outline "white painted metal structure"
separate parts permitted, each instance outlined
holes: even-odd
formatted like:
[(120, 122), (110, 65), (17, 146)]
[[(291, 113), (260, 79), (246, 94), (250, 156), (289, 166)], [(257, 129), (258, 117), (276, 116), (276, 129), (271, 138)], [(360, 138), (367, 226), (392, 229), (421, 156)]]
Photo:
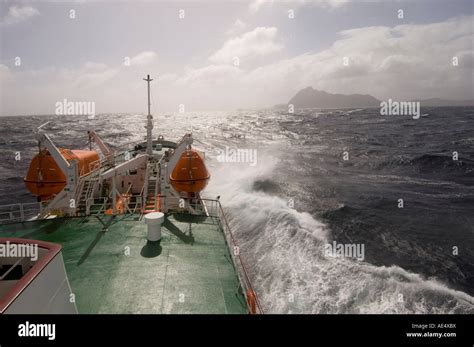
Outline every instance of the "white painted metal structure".
[[(159, 163), (160, 170), (160, 185), (161, 189), (160, 193), (163, 198), (161, 204), (161, 211), (166, 213), (170, 210), (171, 204), (171, 200), (175, 200), (180, 198), (179, 193), (174, 190), (170, 183), (170, 176), (177, 164), (182, 154), (186, 149), (190, 147), (193, 142), (192, 134), (186, 134), (182, 139), (177, 145), (168, 161), (162, 159)], [(182, 201), (187, 205), (187, 201)]]
[[(60, 211), (61, 215), (77, 216), (79, 212), (79, 205), (86, 206), (84, 213), (89, 214), (91, 205), (95, 199), (102, 199), (104, 206), (112, 204), (113, 215), (117, 214), (117, 202), (124, 202), (122, 194), (138, 194), (143, 213), (153, 212), (144, 208), (149, 199), (154, 206), (153, 211), (160, 211), (166, 213), (176, 208), (187, 210), (191, 213), (195, 213), (196, 203), (202, 200), (198, 194), (192, 202), (188, 197), (183, 198), (173, 187), (170, 182), (170, 176), (178, 163), (183, 153), (190, 148), (193, 142), (192, 134), (188, 133), (177, 143), (165, 140), (161, 135), (155, 142), (152, 138), (153, 119), (151, 115), (150, 86), (151, 78), (149, 74), (143, 79), (147, 82), (148, 96), (148, 104), (146, 148), (146, 153), (140, 152), (144, 145), (139, 145), (132, 157), (114, 153), (92, 129), (88, 131), (90, 143), (95, 142), (103, 155), (102, 159), (92, 164), (90, 173), (82, 176), (78, 171), (78, 164), (76, 160), (67, 161), (48, 135), (41, 130), (47, 123), (38, 128), (36, 136), (38, 140), (40, 149), (46, 148), (67, 178), (67, 182), (64, 189), (41, 207), (39, 218), (54, 216), (54, 211)], [(101, 190), (106, 186), (107, 196), (101, 196)], [(155, 152), (152, 142), (156, 143)]]
[(0, 238), (0, 244), (17, 247), (37, 247), (37, 259), (17, 256), (5, 257), (0, 257), (0, 265), (10, 267), (0, 278), (0, 314), (76, 314), (77, 310), (74, 298), (71, 294), (71, 290), (65, 268), (60, 245), (41, 241), (13, 238)]
[(110, 164), (113, 160), (114, 152), (109, 149), (109, 148), (103, 141), (95, 132), (94, 130), (90, 130), (88, 131), (89, 139), (90, 141), (96, 143), (101, 151), (103, 155), (107, 160)]
[(163, 224), (165, 217), (164, 213), (160, 212), (153, 212), (146, 215), (145, 216), (145, 222), (147, 225), (147, 239), (152, 242), (157, 241), (161, 239), (161, 225)]
[(151, 156), (153, 151), (152, 144), (152, 140), (153, 134), (152, 136), (153, 124), (153, 116), (152, 118), (150, 107), (151, 109), (150, 92), (150, 83), (152, 80), (148, 74), (146, 79), (143, 80), (147, 81), (148, 99), (148, 108), (147, 123), (146, 127), (147, 131), (147, 148), (146, 150), (147, 154)]

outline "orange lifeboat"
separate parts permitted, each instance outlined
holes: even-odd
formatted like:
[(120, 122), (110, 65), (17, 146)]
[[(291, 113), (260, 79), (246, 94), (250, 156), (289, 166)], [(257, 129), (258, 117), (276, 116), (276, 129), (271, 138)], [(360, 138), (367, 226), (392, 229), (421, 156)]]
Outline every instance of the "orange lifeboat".
[(182, 192), (191, 194), (198, 193), (206, 187), (210, 179), (210, 175), (205, 165), (203, 157), (201, 153), (194, 149), (189, 149), (183, 152), (178, 162), (170, 176), (170, 180), (171, 184), (176, 191), (180, 193)]
[[(41, 200), (46, 200), (59, 193), (66, 186), (66, 177), (48, 150), (44, 149), (32, 159), (31, 163), (24, 181), (28, 190)], [(82, 175), (88, 174), (91, 170), (91, 163), (99, 161), (99, 156), (97, 152), (93, 151), (59, 149), (62, 156), (69, 162), (77, 159), (79, 172)]]

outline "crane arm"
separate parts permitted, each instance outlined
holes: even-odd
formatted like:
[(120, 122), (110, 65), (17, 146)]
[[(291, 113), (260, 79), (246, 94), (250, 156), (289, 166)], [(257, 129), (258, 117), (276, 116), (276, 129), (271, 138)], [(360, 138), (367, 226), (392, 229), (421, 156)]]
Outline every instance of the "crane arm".
[(181, 157), (181, 154), (193, 143), (193, 139), (191, 134), (186, 134), (177, 145), (169, 161), (167, 166), (169, 172), (172, 172), (177, 163)]
[(109, 156), (113, 154), (113, 153), (98, 135), (93, 130), (89, 130), (88, 133), (90, 141), (95, 142), (98, 146), (103, 155), (108, 158)]
[(42, 132), (38, 132), (36, 136), (38, 141), (39, 141), (40, 147), (46, 147), (49, 152), (65, 176), (68, 176), (68, 168), (70, 167), (70, 163), (66, 160), (51, 139), (47, 134)]

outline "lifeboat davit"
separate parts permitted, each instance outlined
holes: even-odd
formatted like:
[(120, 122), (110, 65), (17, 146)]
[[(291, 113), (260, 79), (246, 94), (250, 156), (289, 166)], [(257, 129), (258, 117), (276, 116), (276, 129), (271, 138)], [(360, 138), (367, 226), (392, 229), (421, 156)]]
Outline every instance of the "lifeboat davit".
[(170, 176), (170, 180), (171, 184), (176, 191), (180, 193), (184, 192), (193, 195), (203, 190), (207, 185), (210, 179), (210, 175), (205, 165), (203, 157), (201, 153), (194, 149), (189, 149), (184, 151)]
[[(30, 164), (27, 174), (24, 181), (28, 190), (40, 200), (47, 200), (62, 191), (66, 184), (66, 177), (48, 150), (44, 149), (33, 158)], [(91, 170), (91, 164), (99, 161), (99, 154), (95, 151), (59, 149), (62, 156), (69, 162), (76, 159), (78, 163), (78, 168), (80, 175), (87, 175)]]

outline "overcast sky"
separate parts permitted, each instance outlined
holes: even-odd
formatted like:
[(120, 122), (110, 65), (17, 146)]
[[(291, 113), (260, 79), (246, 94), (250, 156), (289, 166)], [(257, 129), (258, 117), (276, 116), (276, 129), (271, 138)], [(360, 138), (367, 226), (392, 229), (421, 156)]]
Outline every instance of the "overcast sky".
[[(146, 84), (141, 79), (148, 73), (152, 76), (153, 112), (177, 112), (180, 104), (184, 104), (187, 111), (267, 107), (286, 102), (300, 89), (309, 86), (329, 92), (370, 94), (382, 100), (390, 98), (400, 101), (434, 97), (454, 99), (471, 99), (473, 94), (473, 0), (349, 1), (304, 1), (199, 1), (177, 2), (149, 1), (82, 1), (73, 2), (57, 1), (0, 1), (0, 48), (1, 115), (32, 114), (54, 114), (56, 102), (63, 100), (96, 102), (96, 113), (127, 112), (146, 112)], [(453, 57), (457, 57), (459, 65), (453, 66)], [(399, 9), (403, 10), (403, 18), (399, 18)]]

